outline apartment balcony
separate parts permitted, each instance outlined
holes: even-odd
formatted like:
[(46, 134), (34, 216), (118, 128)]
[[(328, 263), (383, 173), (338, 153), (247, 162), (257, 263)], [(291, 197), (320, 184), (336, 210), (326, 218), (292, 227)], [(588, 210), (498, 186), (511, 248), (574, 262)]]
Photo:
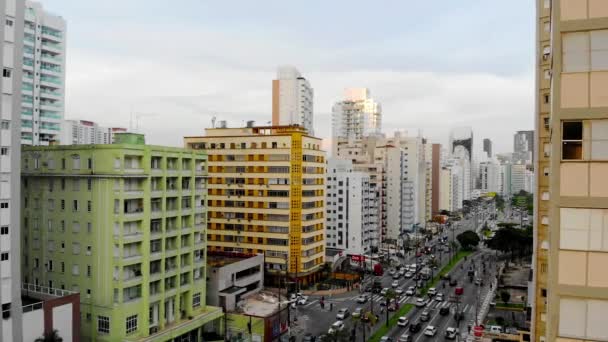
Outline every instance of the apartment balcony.
[[(130, 255), (122, 257), (122, 259), (118, 257), (119, 261), (121, 259), (123, 265), (129, 265), (139, 263), (143, 262), (142, 261), (142, 255), (140, 254), (133, 254), (135, 255)], [(116, 256), (115, 259), (117, 259)]]
[(143, 233), (139, 231), (135, 231), (137, 232), (124, 232), (123, 235), (123, 242), (125, 243), (129, 243), (133, 242), (142, 241), (143, 237)]
[(123, 287), (128, 287), (138, 285), (142, 283), (143, 278), (140, 274), (140, 276), (132, 276), (127, 278), (123, 278), (122, 280), (123, 284)]
[(41, 51), (44, 52), (50, 52), (56, 54), (58, 54), (63, 53), (63, 49), (62, 45), (54, 42), (48, 41), (44, 41), (43, 39), (41, 46)]
[(64, 62), (62, 58), (58, 57), (58, 55), (55, 55), (46, 53), (42, 53), (41, 56), (42, 61), (45, 62), (49, 62), (59, 64), (63, 64)]
[(126, 220), (131, 220), (142, 219), (143, 217), (143, 208), (138, 208), (127, 211), (125, 211), (123, 215)]
[(60, 32), (55, 32), (47, 30), (42, 29), (42, 34), (43, 42), (45, 41), (43, 40), (53, 41), (51, 42), (59, 43), (63, 42), (63, 38)]

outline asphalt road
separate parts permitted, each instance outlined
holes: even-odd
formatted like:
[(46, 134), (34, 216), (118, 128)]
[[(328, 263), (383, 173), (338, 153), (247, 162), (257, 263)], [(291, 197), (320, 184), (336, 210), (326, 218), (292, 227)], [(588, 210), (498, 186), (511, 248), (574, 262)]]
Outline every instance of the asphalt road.
[[(326, 334), (329, 328), (336, 320), (336, 315), (339, 309), (346, 308), (352, 313), (357, 308), (361, 307), (365, 311), (370, 310), (379, 315), (380, 310), (380, 302), (385, 300), (378, 294), (373, 294), (371, 300), (364, 304), (357, 303), (356, 298), (360, 295), (359, 291), (352, 291), (346, 294), (325, 297), (325, 308), (321, 309), (319, 304), (320, 296), (310, 296), (307, 304), (298, 306), (292, 312), (292, 316), (297, 318), (296, 324), (291, 326), (299, 337), (298, 342), (306, 332), (316, 336)], [(452, 316), (439, 316), (437, 306), (446, 304), (439, 304), (434, 301), (429, 304), (434, 310), (430, 324), (436, 324), (438, 328), (438, 334), (442, 339), (445, 329), (453, 320)], [(462, 300), (462, 306), (465, 313), (471, 315), (474, 310), (476, 286), (468, 283), (468, 277), (464, 285), (465, 291)], [(454, 237), (463, 231), (473, 229), (475, 217), (472, 216), (455, 224)], [(441, 266), (433, 272), (438, 272), (443, 266), (449, 262), (449, 252), (435, 254), (437, 258), (441, 258), (440, 262)], [(414, 285), (413, 279), (406, 279), (402, 277), (399, 280), (399, 287), (405, 291), (410, 286)], [(393, 281), (392, 277), (386, 271), (382, 279), (382, 286), (390, 288)], [(379, 321), (372, 330), (366, 332), (366, 338), (386, 321), (386, 311), (380, 317)], [(399, 300), (400, 306), (405, 303), (415, 303), (415, 298), (403, 295)], [(439, 284), (438, 292), (444, 292), (446, 300), (450, 297), (448, 292), (453, 293), (454, 289), (446, 285), (445, 291)], [(407, 264), (416, 262), (415, 257), (412, 253), (401, 261)], [(421, 314), (422, 310), (415, 308), (407, 315), (416, 318)], [(344, 321), (347, 330), (351, 330), (353, 321), (351, 316)], [(392, 330), (390, 336), (397, 337), (401, 335), (403, 328)], [(363, 341), (362, 331), (358, 329), (356, 340)], [(460, 269), (455, 269), (460, 284), (465, 276), (460, 277)], [(449, 230), (443, 234), (448, 236), (448, 241), (452, 240), (452, 231)], [(478, 225), (482, 222), (481, 215), (478, 215)], [(422, 337), (422, 330), (417, 334), (416, 338)], [(329, 310), (330, 303), (333, 304), (333, 310)], [(466, 331), (466, 324), (462, 323), (464, 327)], [(427, 324), (423, 324), (423, 330)], [(439, 239), (435, 236), (434, 241)], [(463, 274), (467, 273), (462, 269)], [(390, 312), (391, 317), (394, 312)]]

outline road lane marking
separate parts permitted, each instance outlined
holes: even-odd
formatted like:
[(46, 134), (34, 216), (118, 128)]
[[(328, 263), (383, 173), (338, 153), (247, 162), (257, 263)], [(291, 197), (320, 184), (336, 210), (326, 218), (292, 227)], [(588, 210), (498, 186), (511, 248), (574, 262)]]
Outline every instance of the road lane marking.
[(305, 305), (305, 307), (308, 307), (312, 305), (317, 302), (319, 301), (317, 300), (315, 300)]

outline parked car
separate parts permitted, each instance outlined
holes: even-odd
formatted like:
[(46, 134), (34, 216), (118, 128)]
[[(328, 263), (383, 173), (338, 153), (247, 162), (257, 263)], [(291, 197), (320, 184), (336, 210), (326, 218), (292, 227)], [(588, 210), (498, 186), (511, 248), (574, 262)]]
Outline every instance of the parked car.
[(421, 322), (417, 321), (412, 323), (411, 323), (409, 327), (409, 331), (412, 333), (416, 333), (420, 331), (422, 327), (422, 326)]
[(413, 339), (411, 335), (407, 333), (404, 333), (404, 334), (400, 336), (398, 342), (413, 342)]
[(433, 326), (429, 326), (431, 325), (427, 326), (424, 332), (424, 335), (431, 337), (435, 336), (437, 329)]
[(332, 334), (338, 331), (342, 331), (344, 328), (345, 327), (343, 322), (341, 321), (335, 321), (331, 326), (328, 331), (328, 334)]
[(452, 327), (448, 327), (446, 330), (445, 334), (445, 338), (451, 340), (452, 340), (456, 339), (457, 335), (458, 335), (459, 331), (458, 329)]
[(431, 316), (431, 312), (428, 310), (424, 310), (421, 315), (420, 318), (420, 319), (422, 322), (426, 322), (430, 320)]
[(418, 307), (425, 307), (427, 304), (428, 302), (429, 301), (423, 298), (417, 298), (416, 300), (416, 304), (414, 304)]
[(336, 317), (338, 320), (342, 320), (346, 319), (349, 315), (350, 314), (348, 309), (347, 308), (343, 308), (339, 310)]
[(400, 318), (399, 316), (398, 323), (397, 321), (398, 326), (403, 327), (407, 326), (409, 323), (408, 317), (402, 316)]
[(368, 299), (367, 295), (361, 294), (363, 295), (358, 296), (356, 301), (361, 304), (366, 303)]
[(413, 296), (415, 293), (415, 287), (411, 286), (409, 287), (408, 288), (405, 293), (408, 296)]

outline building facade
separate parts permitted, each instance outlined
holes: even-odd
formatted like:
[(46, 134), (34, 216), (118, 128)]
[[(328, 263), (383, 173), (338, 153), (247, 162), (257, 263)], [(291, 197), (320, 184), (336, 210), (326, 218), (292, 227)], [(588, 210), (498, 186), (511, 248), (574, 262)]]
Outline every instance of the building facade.
[(344, 139), (357, 140), (365, 137), (377, 135), (381, 134), (382, 116), (382, 112), (381, 105), (372, 98), (370, 90), (366, 88), (351, 88), (345, 90), (344, 100), (336, 103), (332, 109), (332, 135), (333, 139)]
[(531, 164), (533, 163), (534, 151), (534, 131), (528, 130), (518, 131), (514, 134), (513, 161), (514, 163)]
[(608, 2), (599, 0), (561, 1), (539, 1), (537, 5), (536, 133), (536, 159), (534, 167), (537, 176), (534, 230), (535, 234), (533, 271), (534, 293), (534, 309), (532, 321), (534, 341), (603, 341), (608, 339), (608, 326), (604, 318), (608, 313), (608, 274), (605, 269), (608, 255), (606, 212), (608, 208), (607, 156), (608, 124), (608, 82), (606, 77), (608, 64)]
[(1, 105), (0, 146), (0, 253), (2, 257), (0, 261), (0, 296), (3, 312), (9, 311), (11, 318), (9, 322), (5, 320), (0, 326), (0, 336), (10, 337), (14, 340), (18, 341), (23, 339), (20, 281), (20, 262), (21, 258), (19, 217), (20, 179), (19, 165), (20, 160), (22, 64), (23, 47), (24, 13), (25, 8), (23, 1), (14, 0), (0, 1), (0, 37), (0, 64), (3, 70), (3, 75), (0, 87), (2, 98)]
[(236, 310), (241, 301), (262, 290), (264, 282), (264, 254), (250, 255), (245, 255), (237, 253), (225, 252), (208, 253), (207, 264), (209, 269), (206, 293), (207, 293), (207, 305), (223, 307), (226, 311), (232, 311)]
[(222, 313), (221, 309), (205, 305), (206, 267), (206, 155), (201, 151), (145, 145), (143, 136), (125, 133), (116, 136), (116, 145), (68, 145), (25, 147), (22, 154), (22, 206), (23, 248), (22, 275), (24, 282), (81, 292), (82, 337), (98, 341), (171, 341), (175, 338), (201, 338), (204, 325), (213, 323)]
[(433, 215), (437, 214), (440, 210), (440, 196), (442, 183), (441, 180), (442, 161), (441, 160), (441, 144), (432, 144), (432, 153), (431, 157), (432, 169), (432, 178), (431, 207), (431, 211)]
[(23, 69), (21, 127), (21, 144), (30, 145), (48, 145), (50, 141), (59, 140), (62, 120), (64, 116), (65, 102), (66, 23), (63, 18), (45, 11), (40, 3), (25, 0), (25, 18), (22, 61)]
[(92, 121), (80, 120), (63, 120), (62, 123), (60, 139), (60, 144), (65, 145), (94, 144), (112, 144), (114, 139), (114, 134), (119, 133), (123, 133), (127, 131), (126, 128), (112, 127), (103, 127)]
[(272, 87), (272, 124), (275, 126), (284, 125), (300, 125), (308, 130), (309, 135), (314, 136), (314, 115), (313, 111), (314, 107), (314, 92), (309, 82), (299, 72), (296, 68), (289, 66), (280, 66), (277, 72), (277, 79), (273, 80)]
[(487, 157), (488, 158), (492, 158), (492, 142), (490, 139), (486, 138), (484, 139), (483, 140), (483, 152), (485, 152)]
[(286, 275), (295, 283), (311, 283), (318, 279), (319, 271), (325, 260), (325, 205), (324, 200), (325, 152), (321, 150), (321, 139), (310, 136), (304, 128), (293, 126), (271, 126), (261, 127), (205, 129), (205, 136), (184, 138), (186, 147), (206, 150), (209, 156), (209, 187), (208, 191), (209, 217), (208, 243), (210, 252), (232, 252), (252, 254), (265, 254), (266, 282), (277, 285)]
[(326, 247), (341, 250), (347, 255), (366, 255), (371, 254), (372, 241), (377, 231), (377, 199), (370, 185), (370, 176), (363, 172), (354, 171), (352, 160), (328, 159), (327, 171), (325, 183), (326, 187)]
[(479, 163), (480, 187), (481, 194), (485, 194), (491, 192), (498, 193), (500, 189), (500, 165), (494, 160), (492, 159), (487, 161)]

